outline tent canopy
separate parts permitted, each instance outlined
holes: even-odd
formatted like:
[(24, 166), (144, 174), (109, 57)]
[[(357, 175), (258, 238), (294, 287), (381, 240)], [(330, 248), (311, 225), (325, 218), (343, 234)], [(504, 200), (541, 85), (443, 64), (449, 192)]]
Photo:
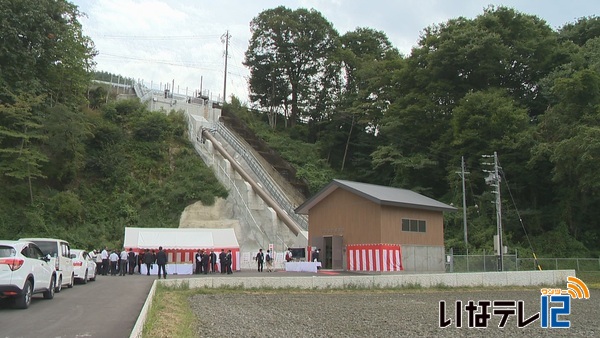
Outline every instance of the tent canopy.
[(197, 249), (232, 248), (239, 248), (239, 244), (235, 235), (234, 229), (230, 228), (222, 229), (192, 228), (141, 228), (125, 227), (124, 248), (151, 249), (155, 249), (161, 246), (165, 249), (186, 249), (184, 250)]

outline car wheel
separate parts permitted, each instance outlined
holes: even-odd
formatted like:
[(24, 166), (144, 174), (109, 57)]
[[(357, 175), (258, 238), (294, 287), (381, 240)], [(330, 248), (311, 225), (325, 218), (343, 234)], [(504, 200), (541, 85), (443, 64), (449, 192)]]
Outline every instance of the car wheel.
[(62, 289), (62, 276), (63, 275), (59, 276), (59, 278), (55, 288), (55, 293), (60, 293)]
[(82, 281), (82, 284), (87, 284), (88, 280), (88, 270), (86, 270), (85, 273), (84, 277)]
[(56, 285), (56, 279), (54, 275), (51, 279), (49, 289), (43, 293), (43, 297), (46, 299), (50, 299), (54, 298), (54, 294)]
[(75, 279), (74, 274), (74, 272), (71, 276), (71, 278), (70, 283), (66, 286), (69, 288), (73, 288)]
[(33, 292), (31, 283), (28, 279), (25, 283), (22, 293), (16, 297), (15, 302), (15, 307), (19, 309), (27, 309), (29, 306), (31, 302), (32, 292)]

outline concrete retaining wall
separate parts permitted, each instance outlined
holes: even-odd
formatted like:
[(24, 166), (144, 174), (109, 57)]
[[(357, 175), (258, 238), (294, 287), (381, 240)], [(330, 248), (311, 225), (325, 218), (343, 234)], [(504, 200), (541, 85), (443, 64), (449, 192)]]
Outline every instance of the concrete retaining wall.
[(566, 285), (568, 276), (575, 276), (575, 270), (550, 270), (544, 271), (491, 272), (483, 273), (456, 273), (422, 274), (366, 275), (340, 276), (329, 276), (325, 277), (317, 276), (255, 277), (218, 277), (175, 279), (158, 281), (170, 286), (176, 286), (182, 283), (187, 283), (190, 288), (208, 288), (231, 287), (256, 288), (298, 288), (302, 289), (353, 288), (370, 288), (433, 287), (482, 287)]

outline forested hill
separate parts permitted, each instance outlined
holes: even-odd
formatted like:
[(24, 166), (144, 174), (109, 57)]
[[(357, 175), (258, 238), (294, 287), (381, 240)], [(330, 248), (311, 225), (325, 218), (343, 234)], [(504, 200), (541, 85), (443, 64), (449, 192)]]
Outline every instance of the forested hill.
[[(505, 7), (490, 7), (474, 19), (456, 18), (424, 29), (418, 44), (408, 56), (400, 55), (383, 32), (362, 28), (340, 35), (329, 21), (317, 11), (280, 7), (261, 12), (251, 23), (252, 36), (244, 63), (250, 68), (250, 95), (252, 111), (248, 112), (234, 100), (230, 109), (241, 117), (290, 162), (295, 164), (299, 175), (309, 180), (313, 194), (335, 177), (411, 189), (462, 208), (461, 157), (465, 157), (470, 250), (491, 249), (496, 227), (493, 187), (486, 184), (489, 156), (498, 153), (502, 174), (501, 192), (506, 246), (524, 253), (533, 249), (539, 254), (557, 257), (598, 255), (600, 251), (600, 91), (600, 17), (582, 18), (555, 30), (540, 18)], [(447, 215), (446, 246), (464, 250), (462, 212)]]
[(21, 237), (51, 237), (69, 240), (76, 248), (93, 249), (106, 245), (115, 249), (122, 245), (125, 226), (157, 227), (178, 227), (180, 214), (186, 206), (197, 201), (210, 205), (216, 196), (226, 197), (227, 193), (197, 155), (187, 138), (185, 117), (178, 113), (149, 112), (138, 100), (114, 102), (115, 95), (98, 86), (91, 86), (93, 57), (96, 53), (92, 42), (82, 35), (77, 7), (65, 1), (24, 1), (3, 1), (0, 11), (0, 155), (0, 239), (17, 239)]

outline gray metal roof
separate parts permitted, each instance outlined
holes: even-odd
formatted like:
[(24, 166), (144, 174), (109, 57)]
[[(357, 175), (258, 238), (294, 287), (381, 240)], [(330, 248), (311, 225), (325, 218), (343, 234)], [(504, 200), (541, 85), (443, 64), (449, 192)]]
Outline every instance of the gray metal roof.
[(334, 180), (319, 192), (299, 206), (295, 211), (300, 214), (308, 214), (309, 210), (315, 205), (338, 188), (344, 189), (372, 201), (377, 204), (428, 210), (443, 211), (456, 211), (457, 209), (451, 206), (407, 189), (396, 188), (370, 184), (336, 179)]

